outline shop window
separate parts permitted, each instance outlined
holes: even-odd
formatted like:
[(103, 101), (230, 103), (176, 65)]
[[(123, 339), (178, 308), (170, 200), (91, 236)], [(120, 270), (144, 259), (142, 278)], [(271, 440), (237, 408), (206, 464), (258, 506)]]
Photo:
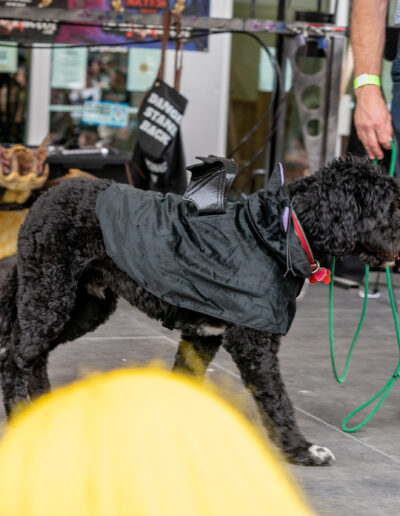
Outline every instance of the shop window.
[(29, 59), (30, 55), (29, 51), (23, 49), (19, 49), (14, 45), (10, 45), (2, 43), (0, 46), (0, 144), (24, 143), (25, 133), (28, 80)]
[(133, 48), (135, 49), (103, 47), (99, 49), (73, 49), (73, 53), (68, 53), (68, 49), (54, 49), (52, 63), (51, 113), (50, 128), (52, 143), (67, 148), (89, 148), (95, 146), (99, 147), (104, 145), (127, 152), (132, 152), (136, 135), (138, 105), (145, 92), (155, 79), (158, 68), (160, 50)]

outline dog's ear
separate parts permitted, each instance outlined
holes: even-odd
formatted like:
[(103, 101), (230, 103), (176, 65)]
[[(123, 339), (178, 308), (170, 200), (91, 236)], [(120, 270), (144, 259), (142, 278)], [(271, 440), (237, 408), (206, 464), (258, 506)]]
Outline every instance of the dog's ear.
[(334, 160), (316, 173), (293, 184), (290, 189), (290, 194), (293, 200), (294, 209), (303, 226), (311, 246), (317, 258), (327, 254), (338, 255), (350, 254), (356, 244), (356, 225), (359, 215), (359, 207), (354, 195), (357, 180), (349, 171), (350, 167), (343, 163), (343, 159), (339, 158)]
[(367, 159), (345, 156), (333, 160), (313, 175), (295, 182), (290, 188), (294, 209), (303, 226), (312, 248), (317, 258), (325, 254), (330, 254), (339, 256), (351, 254), (359, 244), (379, 238), (382, 242), (379, 248), (397, 247), (396, 242), (400, 241), (400, 183), (395, 179), (388, 177), (387, 173)]
[[(323, 172), (325, 186), (331, 182), (337, 194), (333, 198), (328, 191), (326, 193), (334, 210), (333, 216), (332, 233), (337, 242), (332, 242), (334, 251), (341, 254), (348, 254), (351, 248), (360, 243), (376, 242), (378, 250), (395, 248), (400, 236), (400, 185), (399, 181), (388, 176), (387, 171), (364, 158), (355, 158), (351, 156), (335, 159)], [(338, 211), (341, 213), (340, 220), (335, 221)]]
[(355, 247), (357, 242), (357, 224), (360, 212), (360, 208), (353, 193), (354, 185), (346, 184), (340, 179), (340, 175), (332, 175), (331, 180), (329, 185), (325, 184), (321, 189), (326, 191), (322, 198), (320, 214), (321, 220), (321, 238), (317, 245), (319, 248), (328, 252), (332, 255), (339, 256), (351, 254)]

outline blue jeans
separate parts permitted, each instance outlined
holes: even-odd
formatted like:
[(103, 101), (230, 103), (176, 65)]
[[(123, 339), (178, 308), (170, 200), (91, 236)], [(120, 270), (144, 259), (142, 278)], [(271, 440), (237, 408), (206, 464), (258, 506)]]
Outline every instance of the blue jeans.
[[(393, 62), (392, 67), (393, 94), (391, 110), (393, 131), (397, 147), (399, 150), (400, 139), (400, 38), (398, 38), (396, 58)], [(396, 176), (400, 178), (400, 158), (398, 149), (396, 158)]]

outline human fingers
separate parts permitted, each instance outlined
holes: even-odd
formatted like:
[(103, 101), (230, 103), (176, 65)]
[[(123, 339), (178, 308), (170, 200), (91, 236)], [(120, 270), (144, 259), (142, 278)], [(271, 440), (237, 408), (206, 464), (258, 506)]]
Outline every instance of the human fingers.
[(383, 155), (382, 147), (380, 147), (373, 123), (370, 117), (364, 111), (360, 109), (356, 105), (356, 109), (354, 117), (354, 121), (357, 134), (358, 137), (365, 149), (369, 158), (372, 159), (382, 159)]
[(385, 149), (390, 150), (391, 148), (391, 143), (393, 139), (392, 119), (390, 113), (387, 113), (383, 122), (381, 126), (376, 128), (376, 132), (379, 144)]
[(380, 90), (374, 87), (365, 86), (356, 91), (357, 102), (354, 117), (354, 121), (358, 136), (364, 147), (370, 159), (383, 159), (383, 154), (382, 147), (389, 149), (392, 136), (392, 132), (391, 117)]
[(377, 135), (373, 127), (369, 127), (365, 131), (360, 138), (368, 155), (369, 159), (377, 159), (382, 160), (384, 155), (382, 148), (378, 140)]
[(372, 115), (364, 110), (360, 109), (355, 114), (354, 121), (358, 136), (364, 147), (370, 159), (383, 159), (383, 149), (391, 149), (392, 132), (391, 119), (389, 112), (385, 113), (383, 110), (379, 113), (374, 113)]

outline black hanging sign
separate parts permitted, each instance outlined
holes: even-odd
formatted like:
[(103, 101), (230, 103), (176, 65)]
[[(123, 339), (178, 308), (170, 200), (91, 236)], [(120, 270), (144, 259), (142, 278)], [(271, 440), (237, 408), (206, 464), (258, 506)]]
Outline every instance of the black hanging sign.
[[(179, 93), (181, 71), (182, 67), (182, 43), (178, 37), (176, 44), (175, 63), (175, 83), (173, 88), (163, 81), (166, 48), (170, 30), (171, 20), (171, 12), (164, 13), (162, 48), (162, 55), (158, 75), (152, 87), (145, 97), (140, 108), (138, 116), (138, 134), (132, 160), (132, 173), (135, 186), (146, 189), (183, 194), (187, 186), (184, 158), (180, 127), (188, 100)], [(174, 15), (177, 35), (180, 34), (181, 24), (179, 15)]]
[(180, 94), (180, 93), (160, 79), (156, 79), (150, 91), (147, 95), (142, 105), (138, 116), (139, 120), (138, 133), (138, 141), (144, 153), (150, 156), (154, 159), (159, 159), (163, 156), (177, 134), (180, 126), (187, 103), (187, 99)]

